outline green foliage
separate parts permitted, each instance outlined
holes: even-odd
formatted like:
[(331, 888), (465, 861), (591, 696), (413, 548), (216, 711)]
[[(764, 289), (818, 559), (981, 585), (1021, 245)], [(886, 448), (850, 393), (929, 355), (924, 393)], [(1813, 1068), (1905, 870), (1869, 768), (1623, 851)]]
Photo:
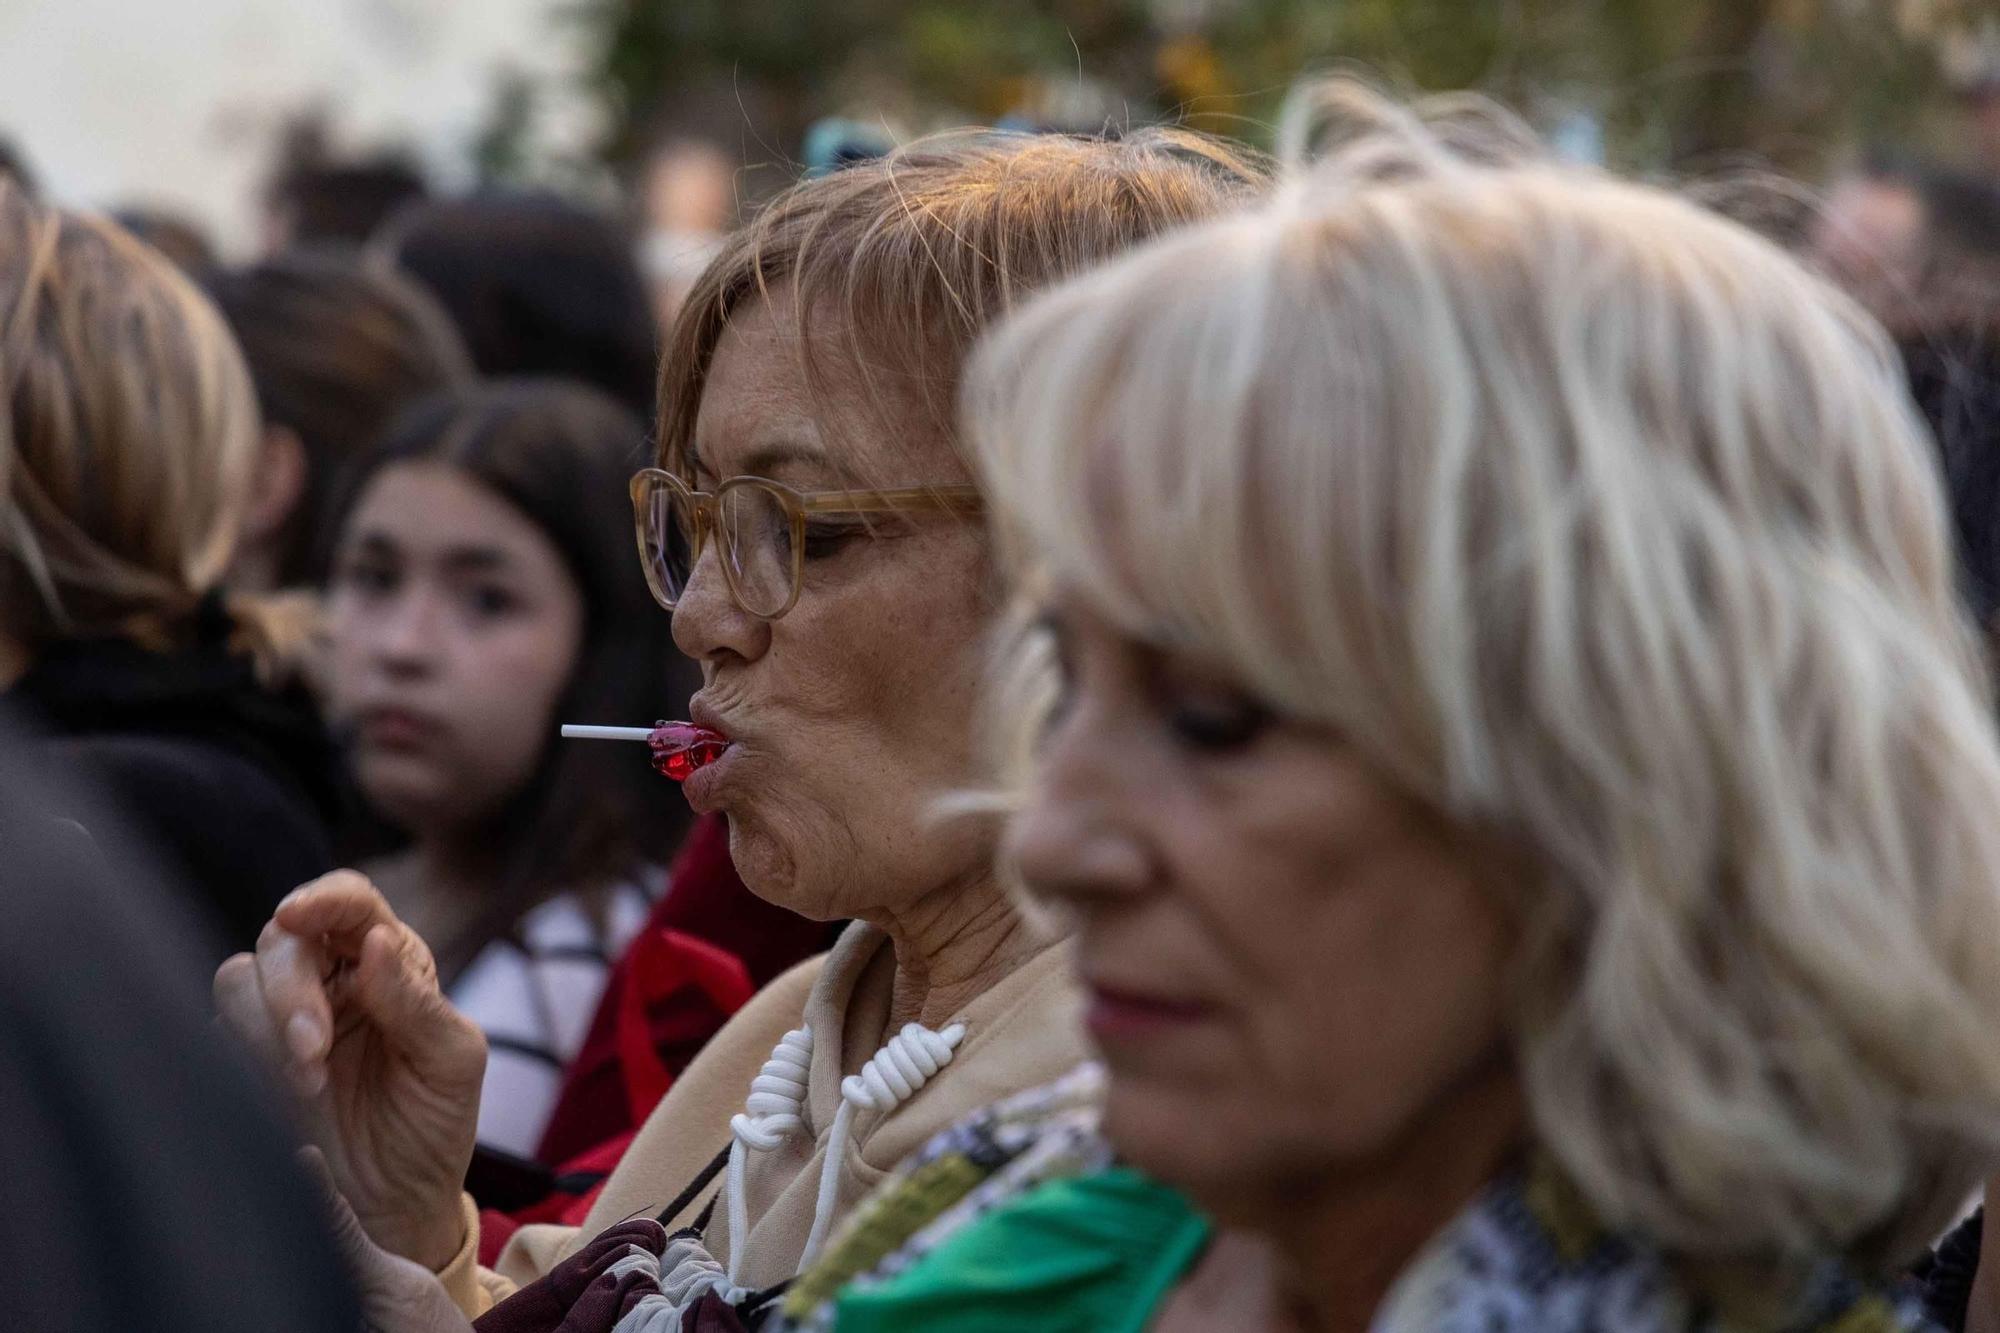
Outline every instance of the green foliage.
[(755, 97), (771, 122), (756, 131), (789, 150), (814, 116), (881, 112), (856, 100), (894, 96), (894, 110), (928, 123), (985, 119), (1062, 104), (1072, 120), (1088, 105), (1113, 122), (1175, 115), (1193, 124), (1261, 140), (1285, 89), (1301, 71), (1356, 61), (1411, 89), (1482, 87), (1537, 115), (1583, 111), (1603, 124), (1616, 157), (1637, 165), (1688, 165), (1747, 153), (1795, 164), (1844, 139), (1908, 131), (1940, 95), (1938, 46), (1964, 25), (1974, 0), (1355, 0), (694, 0), (570, 0), (569, 15), (600, 54), (593, 83), (618, 128), (602, 149), (612, 162), (628, 159), (649, 116), (693, 87), (726, 84)]

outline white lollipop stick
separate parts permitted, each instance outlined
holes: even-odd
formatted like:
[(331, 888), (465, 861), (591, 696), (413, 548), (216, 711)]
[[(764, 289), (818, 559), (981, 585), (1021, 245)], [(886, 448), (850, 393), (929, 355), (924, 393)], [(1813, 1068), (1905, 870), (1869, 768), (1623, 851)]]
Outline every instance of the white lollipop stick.
[(560, 733), (563, 738), (635, 741), (645, 741), (652, 735), (652, 728), (565, 724), (560, 727)]

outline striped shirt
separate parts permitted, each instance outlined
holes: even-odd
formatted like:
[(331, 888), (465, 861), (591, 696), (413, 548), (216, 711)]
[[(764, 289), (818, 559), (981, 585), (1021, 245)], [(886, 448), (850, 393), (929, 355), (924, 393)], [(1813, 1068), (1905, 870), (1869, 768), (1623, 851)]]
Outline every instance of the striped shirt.
[(489, 1049), (478, 1122), (479, 1143), (525, 1157), (533, 1157), (559, 1094), (565, 1069), (581, 1048), (599, 1004), (611, 967), (642, 927), (652, 907), (667, 889), (665, 869), (653, 866), (605, 891), (594, 913), (584, 895), (568, 894), (540, 904), (518, 922), (513, 932), (482, 949), (451, 987), (450, 1000), (485, 1032)]

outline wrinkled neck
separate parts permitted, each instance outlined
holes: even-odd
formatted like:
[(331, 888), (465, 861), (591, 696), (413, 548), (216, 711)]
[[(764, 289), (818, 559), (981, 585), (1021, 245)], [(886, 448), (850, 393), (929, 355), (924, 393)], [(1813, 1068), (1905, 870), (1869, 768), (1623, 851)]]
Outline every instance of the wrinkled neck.
[(911, 1021), (936, 1029), (1052, 942), (1028, 925), (992, 876), (984, 875), (940, 886), (908, 910), (873, 920), (891, 939), (897, 963), (889, 1014), (890, 1032)]

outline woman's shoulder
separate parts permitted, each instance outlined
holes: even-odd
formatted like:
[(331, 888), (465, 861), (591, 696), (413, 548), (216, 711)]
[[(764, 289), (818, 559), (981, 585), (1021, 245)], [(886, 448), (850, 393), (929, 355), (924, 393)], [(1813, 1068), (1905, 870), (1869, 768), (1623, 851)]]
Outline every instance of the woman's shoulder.
[(259, 799), (272, 787), (279, 788), (321, 821), (333, 817), (339, 807), (337, 755), (310, 699), (299, 685), (276, 687), (260, 682), (250, 658), (208, 641), (157, 651), (122, 638), (70, 640), (48, 645), (9, 695), (33, 717), (36, 732), (105, 768), (161, 771), (206, 793), (219, 785), (242, 788), (247, 798)]
[(1382, 1333), (1521, 1333), (1618, 1327), (1646, 1333), (1725, 1328), (1754, 1333), (1914, 1333), (1933, 1329), (1915, 1292), (1866, 1278), (1833, 1256), (1779, 1274), (1765, 1267), (1700, 1267), (1673, 1259), (1655, 1246), (1604, 1227), (1567, 1176), (1544, 1156), (1492, 1184), (1418, 1256), (1394, 1286), (1374, 1325)]
[(256, 757), (225, 743), (189, 735), (107, 729), (43, 735), (38, 752), (53, 768), (73, 772), (98, 785), (125, 813), (138, 831), (177, 862), (170, 874), (202, 892), (221, 919), (231, 948), (247, 948), (283, 893), (331, 868), (332, 852), (326, 824), (315, 806)]
[(937, 1135), (862, 1206), (823, 1258), (788, 1294), (784, 1310), (788, 1328), (822, 1330), (856, 1318), (871, 1328), (952, 1329), (961, 1319), (1058, 1328), (1137, 1328), (1198, 1254), (1209, 1235), (1209, 1225), (1175, 1192), (1119, 1164), (1098, 1130), (1102, 1070), (1088, 1063), (1053, 1083), (997, 1102)]

